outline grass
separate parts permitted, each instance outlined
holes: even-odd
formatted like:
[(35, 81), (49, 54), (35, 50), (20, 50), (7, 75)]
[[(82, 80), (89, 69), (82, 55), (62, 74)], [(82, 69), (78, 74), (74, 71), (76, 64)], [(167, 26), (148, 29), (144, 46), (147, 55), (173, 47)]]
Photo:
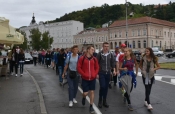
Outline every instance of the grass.
[(175, 71), (175, 62), (173, 63), (160, 63), (160, 67), (162, 68), (169, 69), (174, 69)]

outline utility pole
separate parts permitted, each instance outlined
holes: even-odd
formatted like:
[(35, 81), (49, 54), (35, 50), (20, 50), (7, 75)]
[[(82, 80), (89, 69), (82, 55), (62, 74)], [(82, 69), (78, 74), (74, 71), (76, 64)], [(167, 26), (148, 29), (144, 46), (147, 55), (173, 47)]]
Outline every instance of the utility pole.
[(126, 4), (125, 2), (126, 8), (126, 34), (127, 44), (126, 44), (128, 48), (128, 25), (127, 12), (127, 4), (128, 6), (127, 0), (125, 0)]

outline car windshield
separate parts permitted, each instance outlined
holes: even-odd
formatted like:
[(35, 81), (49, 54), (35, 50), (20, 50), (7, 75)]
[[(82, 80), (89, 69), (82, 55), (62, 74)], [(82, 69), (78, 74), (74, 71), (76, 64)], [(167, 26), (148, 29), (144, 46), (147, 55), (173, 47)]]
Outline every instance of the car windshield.
[(25, 58), (32, 58), (32, 57), (29, 53), (25, 53)]

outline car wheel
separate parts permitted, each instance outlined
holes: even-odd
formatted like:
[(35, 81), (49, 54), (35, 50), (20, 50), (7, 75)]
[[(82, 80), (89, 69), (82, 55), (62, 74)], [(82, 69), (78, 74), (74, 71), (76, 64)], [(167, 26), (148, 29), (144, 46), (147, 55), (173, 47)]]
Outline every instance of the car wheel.
[(173, 58), (172, 54), (171, 56), (170, 54), (170, 58)]

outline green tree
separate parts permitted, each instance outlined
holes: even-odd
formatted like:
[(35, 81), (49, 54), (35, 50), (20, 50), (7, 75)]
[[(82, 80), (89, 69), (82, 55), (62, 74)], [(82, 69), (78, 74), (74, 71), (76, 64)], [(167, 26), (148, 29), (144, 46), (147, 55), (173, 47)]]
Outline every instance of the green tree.
[(41, 33), (38, 28), (33, 28), (35, 29), (31, 29), (30, 32), (31, 35), (29, 36), (31, 39), (30, 45), (32, 46), (32, 50), (33, 49), (39, 50), (40, 49), (41, 37)]
[(24, 41), (23, 44), (22, 44), (18, 46), (24, 50), (28, 49), (27, 48), (27, 44), (28, 40), (27, 41), (26, 33), (23, 31), (21, 31), (21, 33), (24, 37)]
[(42, 35), (42, 39), (40, 45), (39, 45), (41, 49), (50, 49), (51, 47), (52, 42), (53, 44), (53, 37), (50, 36), (48, 30), (46, 33), (45, 31)]

